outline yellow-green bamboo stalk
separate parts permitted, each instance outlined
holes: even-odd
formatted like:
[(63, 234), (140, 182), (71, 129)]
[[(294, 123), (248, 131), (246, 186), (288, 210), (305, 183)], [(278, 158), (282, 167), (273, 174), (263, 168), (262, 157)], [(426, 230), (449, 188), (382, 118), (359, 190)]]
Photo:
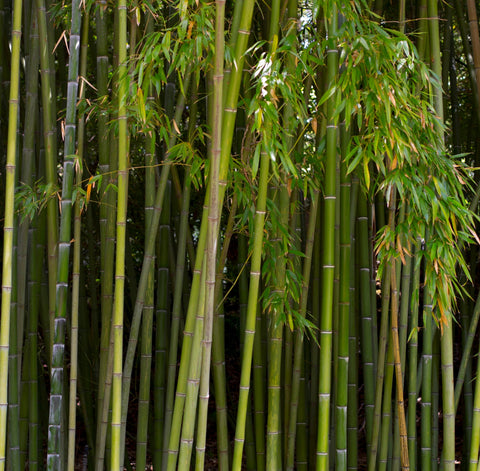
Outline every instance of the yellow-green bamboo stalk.
[[(237, 205), (237, 195), (235, 192), (232, 198), (229, 215), (225, 229), (223, 244), (218, 263), (217, 268), (215, 290), (215, 299), (216, 306), (213, 329), (212, 358), (213, 377), (215, 401), (217, 430), (217, 440), (218, 462), (219, 471), (228, 470), (229, 466), (229, 445), (228, 422), (227, 395), (227, 382), (225, 366), (225, 318), (224, 307), (222, 302), (223, 292), (223, 280), (227, 257), (231, 240), (234, 234), (234, 226), (236, 217)], [(247, 424), (247, 429), (253, 425), (250, 419), (250, 425)]]
[(259, 188), (256, 202), (253, 241), (253, 250), (251, 262), (250, 277), (249, 294), (245, 327), (244, 350), (243, 350), (239, 400), (236, 425), (234, 453), (232, 467), (233, 471), (239, 471), (241, 468), (245, 432), (246, 416), (248, 405), (248, 400), (250, 385), (250, 379), (253, 350), (253, 345), (255, 334), (255, 322), (257, 310), (258, 298), (261, 270), (261, 265), (264, 225), (266, 210), (266, 202), (269, 166), (269, 161), (270, 157), (264, 152), (262, 152), (259, 176)]
[(123, 457), (121, 453), (123, 449), (122, 436), (122, 377), (123, 355), (123, 328), (124, 306), (125, 264), (126, 227), (128, 184), (128, 137), (126, 107), (126, 100), (128, 92), (127, 77), (127, 9), (126, 0), (119, 0), (117, 4), (118, 18), (118, 57), (119, 65), (118, 76), (119, 82), (118, 95), (118, 191), (115, 272), (115, 286), (113, 320), (112, 324), (114, 344), (113, 355), (112, 414), (111, 463), (111, 471), (120, 471), (123, 466)]
[(225, 0), (216, 0), (214, 69), (213, 74), (213, 122), (211, 152), (211, 161), (209, 169), (210, 195), (208, 213), (208, 229), (207, 242), (205, 292), (205, 319), (203, 336), (201, 372), (197, 438), (197, 456), (195, 470), (203, 471), (204, 467), (208, 410), (212, 339), (214, 316), (216, 305), (215, 286), (216, 282), (217, 254), (221, 208), (219, 198), (219, 176), (221, 156), (222, 112), (223, 91), (224, 57), (225, 42), (224, 35), (225, 9)]
[(183, 421), (177, 469), (180, 471), (188, 471), (190, 467), (191, 454), (193, 446), (193, 442), (195, 427), (195, 422), (202, 361), (202, 349), (201, 344), (204, 333), (204, 329), (206, 285), (205, 281), (206, 273), (206, 256), (204, 258), (205, 263), (202, 272), (202, 279), (200, 283), (200, 296), (193, 337), (186, 392), (185, 405), (185, 417), (188, 419)]
[(13, 273), (13, 247), (14, 225), (14, 203), (17, 139), (20, 75), (20, 57), (22, 10), (22, 0), (15, 0), (14, 5), (12, 31), (12, 47), (10, 85), (8, 134), (6, 169), (4, 231), (2, 271), (2, 293), (0, 331), (0, 471), (5, 470), (7, 429), (8, 389), (9, 351), (10, 320)]

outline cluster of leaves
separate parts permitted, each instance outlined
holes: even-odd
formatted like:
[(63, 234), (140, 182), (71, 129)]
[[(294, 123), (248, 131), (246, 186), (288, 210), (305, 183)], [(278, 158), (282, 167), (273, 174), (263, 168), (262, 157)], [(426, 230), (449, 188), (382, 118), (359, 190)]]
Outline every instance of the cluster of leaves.
[[(305, 323), (299, 313), (300, 299), (303, 279), (299, 267), (299, 261), (305, 256), (297, 247), (300, 242), (294, 233), (290, 232), (289, 227), (282, 224), (278, 206), (270, 198), (267, 202), (269, 217), (266, 221), (265, 228), (267, 235), (264, 242), (264, 259), (262, 265), (262, 277), (265, 287), (262, 294), (263, 310), (271, 315), (278, 322), (283, 322), (293, 330), (294, 326), (299, 327)], [(276, 265), (279, 261), (285, 264), (285, 279), (282, 281), (278, 279), (278, 273)]]
[(343, 112), (347, 126), (358, 129), (351, 140), (348, 158), (348, 172), (357, 171), (362, 176), (365, 189), (373, 192), (382, 191), (389, 202), (392, 189), (398, 194), (399, 206), (406, 205), (406, 218), (403, 223), (381, 229), (377, 238), (377, 249), (380, 261), (380, 273), (393, 257), (403, 259), (417, 239), (427, 236), (425, 247), (421, 252), (425, 265), (426, 286), (435, 301), (441, 322), (446, 322), (459, 287), (456, 280), (456, 271), (458, 264), (468, 277), (468, 271), (460, 248), (473, 239), (473, 216), (467, 208), (464, 190), (468, 177), (460, 159), (453, 159), (445, 153), (443, 138), (443, 124), (431, 106), (432, 87), (438, 80), (420, 59), (413, 45), (408, 38), (398, 32), (385, 30), (374, 22), (366, 20), (360, 15), (354, 23), (350, 22), (342, 29), (340, 37), (342, 71), (336, 84), (327, 91), (322, 102), (334, 95), (336, 100), (336, 120)]
[[(249, 102), (248, 115), (253, 117), (252, 131), (260, 136), (259, 142), (253, 154), (253, 159), (251, 165), (253, 177), (255, 177), (259, 167), (260, 156), (263, 151), (269, 156), (274, 175), (278, 178), (281, 170), (297, 179), (298, 175), (297, 164), (293, 157), (292, 138), (296, 137), (298, 127), (303, 128), (306, 124), (307, 116), (305, 99), (302, 89), (297, 86), (302, 80), (300, 67), (296, 68), (293, 74), (287, 65), (288, 56), (293, 56), (297, 63), (300, 59), (294, 46), (295, 37), (289, 33), (278, 45), (276, 39), (272, 43), (269, 51), (261, 54), (252, 74), (254, 94)], [(294, 111), (292, 117), (285, 123), (285, 107), (287, 103)], [(258, 43), (254, 49), (262, 47), (264, 43)], [(280, 130), (278, 124), (282, 123)]]
[(46, 207), (49, 200), (57, 197), (59, 190), (57, 186), (50, 184), (46, 184), (38, 180), (33, 186), (23, 183), (15, 189), (15, 211), (19, 214), (22, 222), (26, 218), (31, 221)]

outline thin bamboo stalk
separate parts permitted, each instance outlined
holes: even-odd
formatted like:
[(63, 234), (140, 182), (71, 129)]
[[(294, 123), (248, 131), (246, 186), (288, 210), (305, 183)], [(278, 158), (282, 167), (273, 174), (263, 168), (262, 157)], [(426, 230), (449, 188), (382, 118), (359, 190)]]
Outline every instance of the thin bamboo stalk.
[[(166, 393), (169, 344), (174, 343), (170, 336), (170, 306), (169, 277), (170, 270), (169, 263), (169, 248), (171, 212), (171, 190), (168, 186), (164, 201), (160, 223), (157, 253), (158, 266), (157, 273), (157, 291), (156, 314), (155, 320), (156, 328), (155, 355), (155, 363), (153, 407), (153, 439), (152, 444), (154, 469), (161, 469), (163, 438), (163, 430), (165, 418)], [(180, 240), (177, 246), (177, 254), (181, 253)]]
[(107, 124), (109, 117), (105, 101), (108, 95), (108, 51), (107, 6), (106, 1), (98, 0), (97, 4), (95, 22), (97, 39), (96, 44), (96, 58), (97, 80), (96, 85), (100, 102), (97, 120), (98, 149), (99, 171), (103, 176), (99, 191), (100, 260), (101, 320), (101, 329), (99, 343), (99, 363), (97, 400), (98, 405), (95, 452), (96, 471), (103, 469), (106, 431), (107, 431), (106, 422), (103, 418), (104, 401), (109, 402), (110, 398), (106, 398), (107, 364), (110, 336), (112, 314), (115, 237), (115, 216), (116, 202), (113, 188), (109, 188), (109, 183), (114, 183), (114, 167), (109, 164), (116, 156), (114, 152), (109, 153), (109, 135)]
[[(54, 49), (48, 31), (46, 9), (44, 0), (36, 0), (39, 33), (40, 39), (40, 66), (43, 118), (43, 124), (45, 159), (45, 170), (46, 182), (50, 187), (50, 191), (55, 192), (57, 187), (57, 172), (56, 112), (55, 100), (50, 99), (56, 96), (54, 78), (56, 73), (52, 70), (53, 56), (50, 52)], [(51, 362), (54, 331), (54, 324), (56, 300), (57, 254), (58, 228), (58, 210), (55, 198), (49, 198), (47, 205), (48, 223), (47, 237), (48, 259), (49, 312), (50, 324), (49, 329), (50, 333), (49, 344), (49, 360)]]
[[(294, 357), (292, 371), (292, 387), (290, 415), (289, 419), (288, 444), (286, 460), (286, 470), (294, 470), (294, 460), (296, 439), (297, 423), (297, 412), (300, 401), (300, 379), (303, 351), (304, 332), (297, 328), (295, 339)], [(306, 239), (305, 254), (303, 270), (303, 280), (299, 314), (305, 316), (307, 307), (308, 295), (309, 290), (312, 259), (312, 255), (314, 250), (315, 236), (315, 232), (317, 221), (319, 201), (319, 190), (314, 190), (311, 206)]]
[[(22, 395), (20, 399), (20, 415), (17, 419), (12, 417), (7, 420), (12, 424), (19, 422), (19, 444), (20, 461), (19, 465), (22, 470), (26, 462), (28, 426), (28, 388), (24, 384), (23, 378), (28, 378), (28, 366), (23, 364), (23, 349), (27, 354), (27, 347), (22, 347), (24, 336), (24, 326), (26, 314), (27, 290), (27, 277), (28, 239), (30, 220), (24, 213), (18, 220), (17, 251), (17, 273), (16, 277), (17, 293), (17, 339), (16, 360), (18, 367), (22, 369), (22, 384), (17, 385)], [(20, 182), (32, 186), (35, 163), (35, 130), (38, 125), (38, 67), (39, 63), (38, 52), (38, 31), (36, 15), (31, 15), (25, 18), (24, 23), (30, 25), (28, 35), (25, 39), (25, 48), (28, 53), (28, 57), (26, 61), (26, 90), (25, 117)], [(31, 10), (31, 5), (27, 4), (23, 7)], [(13, 397), (10, 397), (10, 405), (15, 402)], [(20, 372), (16, 371), (13, 377), (18, 377)], [(10, 436), (14, 436), (12, 426)], [(9, 446), (12, 448), (12, 439)]]
[(241, 469), (244, 440), (245, 440), (245, 428), (248, 399), (250, 384), (250, 379), (253, 350), (253, 345), (255, 334), (255, 322), (257, 310), (258, 296), (261, 271), (261, 263), (264, 222), (266, 211), (266, 206), (267, 188), (269, 168), (269, 157), (266, 153), (262, 152), (259, 179), (259, 186), (255, 212), (252, 259), (251, 262), (249, 294), (245, 327), (244, 350), (243, 349), (239, 400), (236, 425), (235, 440), (232, 469), (236, 471)]
[(358, 400), (357, 396), (358, 384), (358, 369), (359, 365), (358, 352), (359, 312), (359, 303), (358, 280), (357, 274), (358, 268), (355, 262), (356, 258), (356, 227), (355, 223), (357, 215), (358, 199), (358, 195), (360, 188), (358, 176), (353, 175), (351, 185), (350, 212), (350, 226), (351, 230), (350, 235), (351, 254), (350, 271), (350, 286), (349, 290), (351, 311), (349, 318), (349, 360), (348, 383), (347, 437), (347, 469), (353, 470), (357, 469), (359, 433), (358, 426)]
[(462, 3), (458, 0), (455, 0), (454, 4), (458, 27), (462, 39), (462, 43), (466, 60), (467, 60), (468, 71), (475, 111), (474, 112), (478, 121), (480, 122), (480, 101), (479, 86), (477, 82), (476, 69), (472, 54), (472, 50), (466, 23), (465, 19), (465, 15)]
[[(10, 335), (9, 356), (8, 360), (9, 364), (8, 397), (8, 441), (7, 462), (16, 469), (20, 466), (20, 436), (19, 423), (20, 375), (21, 369), (18, 363), (19, 359), (18, 330), (17, 295), (17, 282), (12, 283), (11, 298), (10, 321)], [(13, 280), (18, 279), (17, 272), (17, 224), (14, 223), (13, 240), (12, 269), (12, 274)]]
[(394, 371), (394, 359), (392, 333), (390, 329), (389, 339), (385, 364), (385, 374), (384, 378), (382, 409), (381, 425), (379, 441), (378, 462), (378, 467), (379, 471), (385, 471), (390, 462), (389, 457), (389, 451), (391, 451), (392, 441), (392, 422), (391, 418), (392, 400), (393, 381)]
[[(196, 420), (195, 422), (198, 395), (202, 362), (202, 351), (201, 344), (204, 328), (206, 285), (205, 281), (206, 273), (206, 267), (204, 266), (202, 273), (202, 279), (200, 285), (200, 295), (198, 308), (193, 336), (191, 351), (191, 360), (189, 364), (189, 368), (186, 392), (185, 407), (185, 416), (189, 418), (182, 425), (182, 433), (181, 437), (177, 469), (180, 471), (188, 471), (190, 467), (191, 454), (193, 446), (193, 440)], [(206, 264), (206, 256), (204, 259)]]
[[(220, 471), (228, 470), (229, 464), (229, 445), (227, 397), (227, 382), (225, 364), (225, 317), (222, 298), (223, 293), (222, 286), (223, 274), (225, 269), (229, 247), (234, 232), (234, 226), (237, 208), (237, 196), (234, 192), (231, 203), (229, 215), (225, 229), (223, 244), (217, 267), (215, 291), (216, 309), (214, 316), (212, 354), (212, 361), (215, 404), (216, 408), (217, 440), (218, 466)], [(250, 438), (250, 444), (254, 443), (251, 435)], [(252, 423), (250, 419), (250, 427), (252, 427)]]
[(174, 403), (175, 385), (175, 381), (177, 366), (177, 355), (180, 325), (180, 319), (182, 288), (184, 280), (185, 257), (186, 247), (186, 227), (188, 223), (191, 181), (189, 172), (188, 170), (184, 180), (183, 199), (181, 209), (176, 269), (174, 288), (174, 296), (172, 314), (170, 341), (168, 356), (168, 370), (167, 377), (165, 415), (163, 435), (162, 469), (166, 469), (168, 454), (168, 447), (172, 422)]
[(380, 328), (376, 380), (372, 432), (372, 438), (370, 452), (368, 455), (368, 470), (373, 471), (376, 465), (381, 418), (380, 413), (382, 409), (382, 394), (384, 386), (386, 374), (385, 360), (386, 352), (387, 339), (389, 327), (388, 310), (390, 302), (390, 290), (391, 284), (390, 279), (391, 273), (388, 269), (382, 280), (382, 294), (381, 323)]
[(8, 134), (5, 189), (4, 237), (3, 244), (2, 279), (2, 293), (0, 331), (0, 471), (5, 469), (7, 430), (7, 420), (8, 398), (9, 345), (11, 306), (13, 274), (13, 247), (14, 225), (14, 202), (16, 161), (20, 74), (20, 57), (22, 10), (22, 0), (15, 0), (14, 5), (12, 32), (12, 52), (10, 82)]
[[(281, 470), (283, 466), (282, 454), (281, 425), (282, 420), (281, 407), (281, 374), (283, 335), (284, 325), (279, 316), (286, 314), (279, 309), (271, 312), (271, 326), (268, 330), (268, 346), (269, 350), (268, 359), (267, 412), (267, 441), (266, 470)], [(286, 269), (286, 263), (283, 246), (282, 233), (288, 224), (289, 210), (289, 196), (285, 181), (274, 197), (274, 202), (280, 211), (275, 243), (275, 282), (272, 288), (280, 299), (285, 299)]]
[[(30, 470), (35, 471), (39, 468), (39, 451), (38, 447), (39, 439), (39, 411), (38, 382), (37, 375), (38, 377), (38, 335), (37, 331), (40, 306), (36, 301), (29, 304), (27, 326), (28, 334), (29, 354), (27, 359), (29, 376), (28, 390), (29, 412), (29, 427), (28, 461)], [(38, 230), (38, 218), (33, 219), (31, 229), (31, 246), (30, 251), (31, 255), (30, 262), (30, 300), (39, 299), (40, 295), (40, 284), (42, 276), (42, 268), (43, 249), (42, 245), (38, 243), (40, 240), (40, 233)]]
[(200, 398), (197, 437), (197, 449), (196, 470), (202, 471), (204, 467), (210, 379), (212, 338), (214, 318), (216, 307), (216, 299), (215, 292), (217, 261), (217, 248), (221, 211), (219, 196), (219, 179), (222, 145), (221, 137), (222, 131), (222, 113), (225, 41), (224, 36), (225, 10), (225, 0), (216, 0), (215, 29), (215, 44), (213, 82), (213, 119), (211, 161), (209, 171), (210, 191), (209, 195), (207, 249), (206, 259), (205, 300), (205, 322), (204, 326), (200, 388)]
[(421, 394), (422, 398), (421, 417), (421, 470), (430, 470), (432, 466), (432, 374), (433, 336), (432, 301), (429, 295), (425, 292), (424, 305), (424, 319), (422, 365), (422, 389)]
[(472, 432), (471, 439), (470, 451), (469, 460), (469, 471), (477, 471), (478, 464), (479, 460), (480, 440), (480, 360), (477, 363), (477, 373), (476, 377), (473, 410)]
[[(150, 391), (152, 355), (152, 338), (154, 310), (155, 267), (153, 263), (149, 270), (145, 297), (144, 310), (142, 318), (140, 356), (140, 376), (136, 450), (136, 464), (139, 469), (145, 469), (147, 457), (147, 446), (149, 419)], [(149, 233), (154, 209), (155, 181), (155, 145), (156, 139), (154, 130), (150, 130), (145, 137), (145, 145), (146, 149), (145, 158), (145, 234)], [(156, 371), (160, 378), (165, 371), (164, 364), (156, 363)], [(163, 289), (168, 288), (168, 278), (163, 280)], [(157, 326), (157, 333), (162, 330), (163, 326), (161, 322)], [(167, 211), (161, 211), (164, 218)], [(163, 399), (160, 395), (158, 402)], [(153, 101), (153, 96), (148, 98)]]
[(129, 394), (122, 391), (122, 385), (123, 371), (122, 367), (123, 357), (124, 290), (125, 278), (126, 217), (127, 213), (128, 179), (128, 136), (126, 106), (126, 100), (128, 92), (127, 75), (127, 6), (125, 0), (119, 0), (117, 4), (118, 24), (118, 77), (119, 81), (118, 88), (118, 192), (115, 269), (115, 280), (114, 303), (112, 320), (113, 338), (113, 369), (112, 392), (112, 408), (111, 467), (112, 471), (117, 471), (123, 468), (122, 412), (122, 408), (124, 396)]
[(345, 161), (345, 154), (347, 146), (348, 135), (343, 122), (340, 129), (342, 156), (340, 167), (340, 265), (339, 305), (338, 330), (337, 364), (335, 408), (336, 451), (335, 462), (336, 470), (347, 470), (347, 416), (348, 394), (349, 346), (350, 289), (350, 275), (351, 269), (350, 264), (351, 254), (350, 199), (351, 179), (347, 172), (347, 165)]
[[(71, 346), (70, 359), (70, 379), (69, 402), (68, 432), (67, 471), (73, 471), (75, 463), (76, 414), (77, 400), (78, 367), (79, 333), (79, 304), (81, 257), (81, 219), (82, 203), (78, 195), (75, 203), (74, 214), (74, 244), (73, 257), (72, 280), (71, 323), (71, 337), (70, 342)], [(81, 37), (80, 62), (79, 73), (80, 77), (85, 77), (87, 73), (87, 49), (84, 44), (88, 44), (89, 22), (88, 12), (86, 10), (84, 19), (81, 29)], [(84, 159), (85, 129), (85, 118), (83, 112), (79, 117), (78, 130), (78, 158), (82, 163)], [(76, 185), (80, 188), (82, 175), (80, 171), (77, 171)], [(85, 90), (82, 86), (79, 95), (79, 100), (83, 100), (85, 95)]]
[(415, 256), (412, 284), (413, 289), (416, 294), (412, 304), (410, 319), (410, 332), (408, 364), (408, 405), (407, 418), (410, 467), (412, 471), (415, 471), (417, 460), (417, 428), (416, 424), (417, 410), (417, 384), (419, 379), (417, 374), (418, 352), (418, 311), (419, 305), (418, 301), (420, 282), (420, 267), (418, 263), (418, 248), (415, 248)]
[(479, 33), (476, 7), (475, 3), (470, 0), (467, 0), (467, 8), (468, 20), (470, 32), (470, 43), (472, 48), (473, 58), (473, 63), (475, 71), (476, 82), (477, 92), (480, 97), (480, 37)]
[[(256, 468), (263, 471), (266, 467), (265, 409), (265, 400), (266, 370), (265, 372), (266, 358), (265, 353), (262, 348), (261, 334), (255, 336), (253, 350), (253, 403), (254, 419), (255, 437), (256, 459)], [(261, 333), (263, 329), (264, 322), (261, 309), (257, 309), (255, 327), (255, 331)], [(245, 327), (247, 315), (245, 319), (243, 327), (243, 339), (245, 336)]]
[(358, 234), (358, 242), (359, 250), (357, 251), (359, 262), (359, 278), (360, 300), (361, 326), (361, 350), (365, 391), (364, 395), (366, 422), (366, 431), (367, 453), (369, 453), (371, 445), (374, 419), (373, 417), (374, 411), (375, 384), (376, 370), (374, 359), (373, 344), (374, 340), (373, 331), (372, 309), (373, 311), (370, 284), (370, 274), (369, 249), (365, 250), (365, 247), (369, 247), (368, 230), (368, 223), (366, 195), (360, 193), (358, 201), (358, 214), (357, 218)]

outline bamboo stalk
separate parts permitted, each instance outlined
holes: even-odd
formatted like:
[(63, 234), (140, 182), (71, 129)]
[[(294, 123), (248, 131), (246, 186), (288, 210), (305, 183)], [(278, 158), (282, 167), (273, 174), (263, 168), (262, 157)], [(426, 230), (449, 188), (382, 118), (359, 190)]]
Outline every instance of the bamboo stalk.
[(14, 194), (15, 190), (16, 154), (20, 80), (20, 59), (22, 8), (22, 0), (15, 0), (14, 5), (12, 32), (12, 51), (10, 83), (8, 136), (5, 189), (5, 206), (2, 275), (2, 293), (0, 331), (0, 471), (5, 469), (7, 429), (7, 420), (8, 398), (9, 344), (13, 271), (13, 247), (14, 225)]
[[(43, 115), (43, 124), (45, 159), (45, 176), (51, 192), (55, 192), (58, 186), (56, 170), (57, 160), (56, 124), (56, 102), (50, 98), (56, 96), (54, 79), (55, 75), (52, 69), (53, 55), (49, 53), (53, 48), (48, 32), (45, 4), (44, 0), (36, 0), (37, 15), (40, 40), (40, 62), (41, 88)], [(49, 304), (50, 331), (49, 346), (49, 360), (51, 362), (54, 331), (54, 324), (56, 300), (57, 254), (58, 228), (58, 212), (56, 198), (50, 197), (47, 203), (47, 222), (48, 274), (49, 292), (48, 296)]]
[(245, 437), (245, 428), (247, 408), (250, 385), (251, 366), (253, 353), (253, 345), (255, 334), (255, 321), (257, 309), (261, 262), (264, 222), (266, 211), (266, 203), (269, 166), (269, 157), (266, 153), (262, 152), (259, 176), (259, 187), (255, 212), (253, 250), (251, 262), (250, 277), (249, 294), (245, 327), (244, 349), (243, 351), (240, 384), (240, 391), (236, 425), (235, 440), (232, 468), (235, 471), (240, 470), (242, 461), (243, 448)]
[(80, 36), (81, 20), (80, 1), (72, 0), (72, 14), (70, 40), (70, 53), (68, 77), (67, 106), (65, 124), (65, 132), (63, 177), (61, 207), (61, 219), (59, 237), (56, 300), (55, 326), (52, 357), (49, 428), (47, 466), (56, 469), (65, 469), (65, 451), (64, 436), (65, 430), (64, 417), (66, 398), (64, 381), (65, 343), (69, 272), (69, 262), (71, 239), (72, 202), (73, 187), (76, 159), (75, 150), (76, 128), (76, 111), (78, 83), (78, 72), (80, 48)]
[[(300, 368), (302, 363), (304, 334), (301, 329), (297, 328), (295, 339), (294, 357), (292, 371), (292, 387), (290, 415), (289, 419), (288, 442), (286, 465), (286, 469), (290, 470), (294, 469), (294, 459), (296, 438), (297, 420), (297, 412), (300, 401)], [(303, 277), (302, 292), (300, 302), (300, 315), (305, 316), (307, 307), (310, 276), (311, 272), (312, 256), (314, 250), (315, 232), (317, 221), (319, 201), (319, 190), (314, 190), (310, 211), (307, 236), (306, 236), (305, 259), (303, 269)]]
[(417, 460), (417, 429), (416, 425), (417, 409), (417, 384), (419, 379), (417, 375), (418, 353), (418, 311), (419, 305), (418, 301), (420, 282), (420, 267), (417, 262), (418, 258), (418, 248), (415, 249), (415, 256), (413, 278), (412, 283), (413, 289), (416, 294), (412, 304), (410, 319), (410, 333), (408, 367), (408, 409), (407, 413), (408, 427), (408, 435), (409, 451), (410, 467), (412, 471), (415, 471)]
[[(334, 239), (336, 192), (336, 176), (337, 154), (336, 150), (337, 134), (337, 126), (333, 117), (334, 99), (330, 98), (327, 103), (327, 153), (325, 173), (324, 216), (324, 249), (322, 258), (323, 272), (320, 329), (320, 341), (319, 366), (322, 372), (319, 376), (319, 389), (318, 393), (319, 403), (318, 416), (317, 459), (317, 470), (324, 471), (328, 470), (329, 455), (328, 448), (330, 425), (331, 381), (332, 335), (333, 294), (334, 274)], [(332, 85), (335, 81), (338, 70), (338, 57), (339, 53), (334, 41), (337, 33), (337, 13), (335, 7), (331, 14), (331, 22), (328, 26), (329, 37), (327, 55), (327, 82)]]
[(129, 393), (122, 392), (123, 334), (124, 312), (125, 255), (126, 239), (126, 227), (128, 184), (128, 136), (126, 106), (126, 100), (128, 92), (127, 81), (127, 6), (125, 0), (119, 0), (117, 4), (118, 24), (118, 77), (119, 81), (118, 92), (118, 196), (116, 226), (115, 284), (112, 322), (113, 336), (113, 378), (112, 382), (111, 457), (111, 467), (112, 471), (122, 470), (123, 466), (123, 456), (122, 452), (124, 445), (122, 438), (122, 408), (124, 396)]
[(213, 80), (213, 120), (210, 173), (209, 178), (209, 196), (207, 247), (206, 261), (205, 298), (205, 324), (204, 324), (200, 389), (200, 397), (197, 439), (197, 451), (196, 470), (202, 471), (204, 467), (206, 440), (210, 378), (212, 337), (214, 318), (216, 307), (215, 285), (216, 281), (217, 257), (217, 248), (221, 211), (219, 196), (219, 188), (220, 182), (219, 178), (222, 146), (221, 136), (222, 132), (222, 113), (224, 66), (224, 48), (225, 0), (216, 0), (215, 29), (215, 46)]
[(351, 255), (350, 198), (351, 180), (347, 172), (347, 165), (345, 161), (347, 145), (348, 133), (345, 129), (345, 123), (341, 123), (340, 131), (342, 158), (340, 165), (340, 265), (339, 305), (336, 389), (335, 412), (336, 450), (335, 465), (338, 470), (347, 470), (347, 417), (348, 395), (349, 347), (350, 287), (350, 274), (351, 270), (350, 263)]
[(176, 268), (173, 307), (172, 312), (171, 332), (168, 359), (168, 370), (167, 377), (165, 415), (163, 435), (162, 470), (166, 467), (168, 455), (168, 446), (171, 432), (175, 390), (175, 381), (177, 365), (177, 354), (180, 325), (180, 316), (182, 289), (184, 278), (186, 243), (186, 227), (188, 223), (191, 179), (188, 171), (184, 179), (183, 198), (181, 209)]
[[(69, 401), (68, 434), (67, 467), (67, 471), (73, 471), (75, 463), (76, 415), (77, 399), (79, 332), (79, 304), (81, 257), (81, 219), (82, 203), (78, 194), (75, 202), (74, 215), (74, 242), (72, 276), (71, 326), (70, 380)], [(87, 50), (85, 46), (88, 42), (89, 22), (88, 12), (85, 12), (85, 16), (81, 29), (81, 42), (79, 76), (85, 78), (87, 71)], [(82, 163), (84, 159), (85, 127), (85, 123), (84, 114), (79, 115), (78, 132), (78, 158)], [(76, 182), (77, 187), (81, 187), (81, 180), (82, 176), (80, 171), (77, 171)], [(79, 100), (83, 100), (85, 95), (85, 89), (82, 87), (79, 94)]]

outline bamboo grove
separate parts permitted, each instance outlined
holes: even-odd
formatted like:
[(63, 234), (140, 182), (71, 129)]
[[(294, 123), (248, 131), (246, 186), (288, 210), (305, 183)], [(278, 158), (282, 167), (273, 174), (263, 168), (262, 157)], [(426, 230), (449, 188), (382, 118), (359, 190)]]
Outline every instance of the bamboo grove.
[(0, 0), (0, 191), (2, 282), (0, 330), (0, 470), (206, 470), (480, 470), (480, 369), (477, 328), (480, 315), (477, 228), (480, 107), (480, 40), (475, 2), (424, 0), (409, 2), (237, 0), (106, 1)]

